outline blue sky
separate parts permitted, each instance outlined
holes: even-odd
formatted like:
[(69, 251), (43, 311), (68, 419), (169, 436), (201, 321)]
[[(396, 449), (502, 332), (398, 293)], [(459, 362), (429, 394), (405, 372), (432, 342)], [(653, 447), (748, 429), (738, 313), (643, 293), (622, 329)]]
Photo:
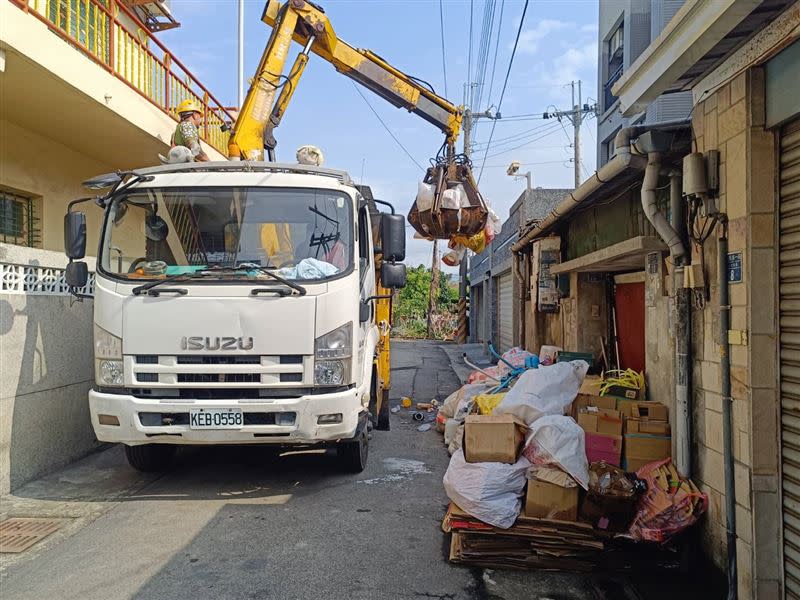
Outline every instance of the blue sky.
[[(572, 187), (573, 175), (571, 140), (573, 126), (566, 120), (563, 128), (554, 120), (513, 120), (514, 115), (540, 114), (549, 108), (568, 109), (571, 103), (570, 81), (582, 80), (584, 102), (597, 98), (597, 1), (535, 1), (530, 4), (500, 113), (510, 120), (497, 122), (492, 147), (486, 152), (491, 123), (478, 122), (473, 157), (477, 175), (487, 153), (480, 189), (503, 221), (507, 218), (509, 208), (524, 189), (525, 182), (506, 176), (506, 167), (513, 159), (528, 164), (522, 170), (532, 170), (534, 187)], [(331, 66), (313, 54), (280, 128), (276, 131), (278, 160), (293, 161), (296, 147), (311, 143), (323, 149), (327, 166), (348, 170), (355, 180), (370, 184), (376, 196), (394, 203), (404, 215), (412, 204), (423, 171), (400, 149), (361, 98), (349, 79), (335, 72)], [(445, 95), (438, 0), (319, 0), (338, 35), (352, 45), (372, 50), (403, 71), (430, 82), (439, 94)], [(236, 5), (235, 0), (173, 0), (170, 8), (182, 27), (160, 34), (160, 38), (224, 104), (237, 104)], [(444, 0), (447, 98), (460, 105), (468, 75), (470, 4), (469, 0)], [(425, 166), (444, 141), (441, 132), (421, 119), (389, 104), (362, 87), (369, 102), (418, 163)], [(498, 103), (523, 5), (521, 0), (496, 1), (495, 30), (504, 4), (496, 70), (490, 99), (488, 90), (494, 53), (493, 36), (483, 96), (483, 109)], [(245, 78), (251, 78), (272, 29), (260, 20), (264, 0), (245, 1)], [(596, 120), (587, 120), (582, 130), (584, 177), (595, 170)], [(409, 239), (407, 264), (430, 264), (430, 243)], [(473, 0), (473, 66), (476, 61), (486, 0)]]

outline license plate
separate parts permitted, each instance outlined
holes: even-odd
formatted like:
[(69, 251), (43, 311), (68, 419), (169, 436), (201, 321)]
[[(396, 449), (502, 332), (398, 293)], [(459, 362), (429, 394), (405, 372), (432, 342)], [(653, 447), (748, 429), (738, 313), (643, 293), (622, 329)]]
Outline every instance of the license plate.
[(190, 410), (190, 429), (239, 429), (243, 427), (243, 414), (241, 409), (235, 408), (229, 409), (196, 409)]

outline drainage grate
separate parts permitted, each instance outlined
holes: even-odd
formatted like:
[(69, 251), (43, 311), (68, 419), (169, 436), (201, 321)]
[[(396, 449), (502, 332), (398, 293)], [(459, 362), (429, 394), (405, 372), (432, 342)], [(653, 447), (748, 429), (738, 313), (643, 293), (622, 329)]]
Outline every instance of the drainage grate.
[(45, 518), (10, 518), (0, 523), (0, 553), (18, 553), (22, 552), (59, 529), (63, 523), (63, 519)]

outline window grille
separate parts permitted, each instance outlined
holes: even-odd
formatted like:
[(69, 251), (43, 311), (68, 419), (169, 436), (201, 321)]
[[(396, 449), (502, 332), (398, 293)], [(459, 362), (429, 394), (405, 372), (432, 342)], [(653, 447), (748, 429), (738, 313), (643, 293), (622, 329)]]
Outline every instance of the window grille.
[(0, 190), (0, 241), (21, 246), (34, 247), (41, 247), (41, 222), (36, 210), (36, 204), (33, 198), (23, 196)]

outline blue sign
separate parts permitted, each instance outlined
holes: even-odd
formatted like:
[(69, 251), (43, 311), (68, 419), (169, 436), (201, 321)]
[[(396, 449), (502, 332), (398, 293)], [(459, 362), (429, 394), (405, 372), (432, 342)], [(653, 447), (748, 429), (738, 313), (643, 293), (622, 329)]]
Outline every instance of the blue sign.
[(727, 260), (728, 282), (731, 283), (742, 283), (742, 252), (740, 251), (734, 252), (728, 253)]

